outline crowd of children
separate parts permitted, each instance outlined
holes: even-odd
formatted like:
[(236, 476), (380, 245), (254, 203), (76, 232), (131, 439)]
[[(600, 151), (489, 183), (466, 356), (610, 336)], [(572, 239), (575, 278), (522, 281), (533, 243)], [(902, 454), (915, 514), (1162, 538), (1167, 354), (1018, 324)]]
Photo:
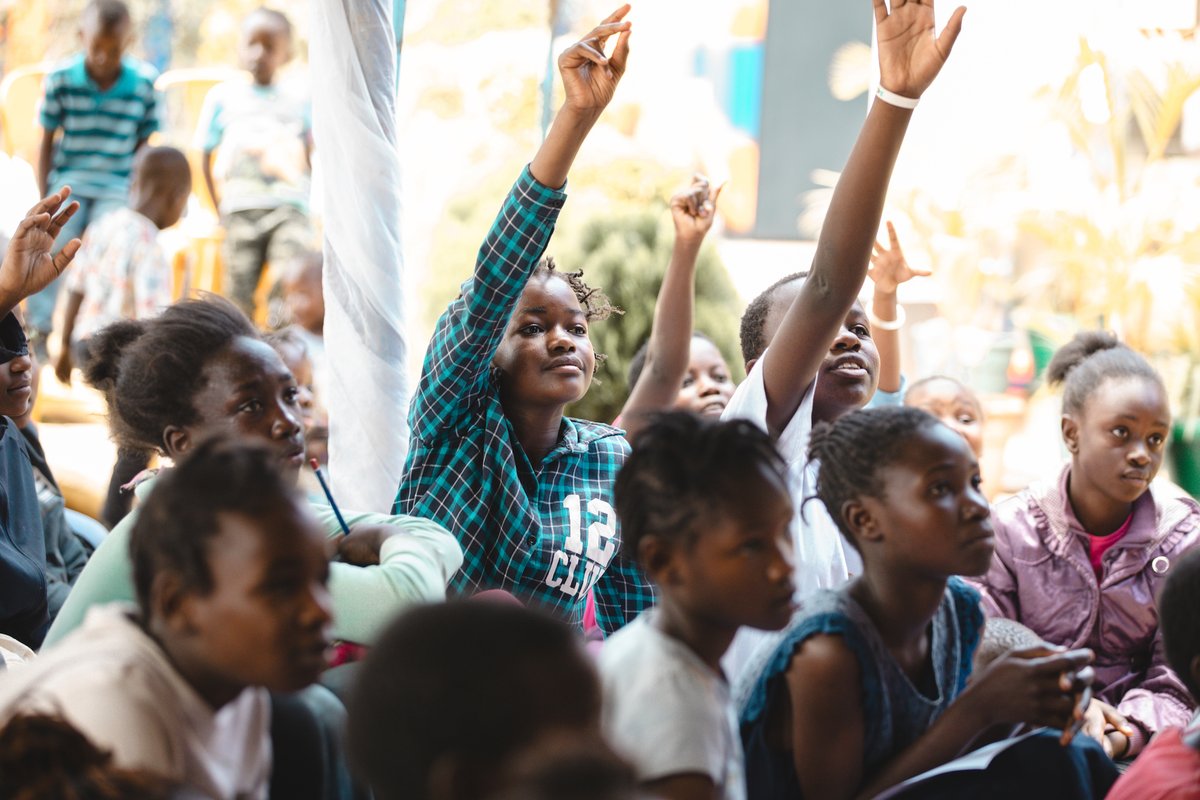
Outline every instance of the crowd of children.
[[(946, 64), (965, 18), (960, 7), (939, 32), (930, 0), (873, 0), (881, 86), (835, 190), (810, 270), (783, 277), (750, 303), (740, 321), (746, 380), (736, 388), (719, 347), (693, 327), (696, 263), (722, 194), (700, 175), (670, 202), (676, 237), (647, 341), (633, 357), (628, 401), (613, 425), (566, 415), (588, 390), (599, 360), (588, 331), (617, 311), (601, 291), (547, 256), (573, 162), (630, 67), (630, 6), (618, 9), (558, 57), (565, 99), (542, 144), (505, 198), (459, 294), (438, 322), (408, 414), (411, 443), (391, 514), (339, 510), (314, 465), (325, 461), (322, 268), (306, 213), (312, 142), (306, 101), (275, 81), (293, 51), (292, 25), (282, 12), (257, 8), (242, 23), (240, 51), (248, 76), (212, 90), (197, 135), (206, 185), (225, 227), (229, 296), (174, 301), (158, 232), (178, 222), (193, 182), (183, 153), (145, 142), (158, 126), (151, 70), (124, 55), (134, 27), (122, 0), (91, 0), (79, 20), (84, 52), (46, 77), (40, 201), (17, 228), (0, 263), (0, 798), (371, 798), (382, 800), (710, 800), (897, 797), (1200, 798), (1200, 504), (1159, 474), (1172, 423), (1164, 381), (1146, 359), (1106, 332), (1083, 332), (1054, 355), (1047, 378), (1062, 389), (1062, 439), (1069, 458), (1058, 477), (990, 506), (981, 490), (982, 404), (967, 384), (939, 375), (908, 383), (900, 370), (898, 285), (928, 272), (908, 264), (891, 223), (886, 244), (876, 241), (889, 181), (915, 106)], [(46, 336), (57, 284), (65, 285), (53, 371), (68, 384), (76, 373), (103, 395), (118, 456), (102, 529), (68, 511), (30, 417), (39, 368), (26, 329)], [(252, 322), (265, 263), (283, 289), (266, 333)], [(875, 290), (868, 309), (857, 300), (868, 276)]]

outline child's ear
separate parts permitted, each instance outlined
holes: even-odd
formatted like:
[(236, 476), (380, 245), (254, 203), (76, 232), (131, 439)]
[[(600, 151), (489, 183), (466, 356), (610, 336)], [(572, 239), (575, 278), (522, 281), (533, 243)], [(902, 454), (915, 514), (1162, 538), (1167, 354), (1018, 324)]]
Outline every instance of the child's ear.
[(155, 576), (152, 583), (149, 602), (151, 607), (142, 611), (148, 621), (154, 619), (160, 620), (165, 629), (180, 633), (189, 633), (196, 629), (191, 619), (191, 610), (189, 600), (194, 593), (186, 588), (181, 581), (178, 574), (171, 571), (163, 571)]
[(1068, 414), (1064, 414), (1061, 419), (1061, 428), (1063, 440), (1069, 452), (1073, 455), (1078, 454), (1080, 432), (1078, 422)]
[(172, 425), (165, 429), (162, 437), (164, 450), (168, 456), (175, 460), (190, 449), (192, 443), (190, 432), (186, 426), (176, 426)]
[(868, 506), (860, 500), (856, 499), (845, 502), (841, 510), (842, 521), (850, 531), (854, 539), (859, 542), (878, 541), (880, 537), (880, 530), (875, 518)]
[(642, 537), (638, 545), (638, 562), (647, 576), (656, 584), (663, 585), (671, 585), (678, 582), (680, 576), (675, 556), (677, 549), (672, 542), (656, 535), (650, 534)]

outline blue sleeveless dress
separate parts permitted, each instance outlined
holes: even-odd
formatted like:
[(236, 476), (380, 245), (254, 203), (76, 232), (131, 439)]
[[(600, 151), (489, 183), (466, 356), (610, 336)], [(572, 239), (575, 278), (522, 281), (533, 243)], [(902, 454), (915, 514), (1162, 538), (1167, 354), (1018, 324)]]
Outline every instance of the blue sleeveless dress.
[(799, 800), (801, 793), (791, 753), (771, 749), (766, 742), (765, 713), (779, 691), (785, 691), (783, 676), (797, 648), (812, 635), (840, 635), (860, 665), (865, 737), (863, 775), (866, 781), (887, 761), (922, 735), (964, 689), (984, 626), (979, 594), (957, 578), (951, 578), (931, 624), (930, 654), (934, 676), (933, 695), (916, 687), (889, 653), (872, 621), (845, 589), (820, 592), (804, 602), (787, 628), (755, 654), (758, 668), (748, 672), (736, 692), (746, 760), (747, 796), (753, 800)]

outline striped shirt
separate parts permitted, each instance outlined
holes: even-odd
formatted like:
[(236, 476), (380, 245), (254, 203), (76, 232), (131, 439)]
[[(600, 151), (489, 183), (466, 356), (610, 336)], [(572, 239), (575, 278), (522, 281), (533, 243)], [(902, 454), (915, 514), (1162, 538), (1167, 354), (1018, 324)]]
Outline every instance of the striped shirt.
[(540, 464), (533, 464), (520, 445), (502, 407), (491, 362), (515, 306), (547, 245), (566, 194), (540, 185), (526, 168), (509, 194), (478, 255), (475, 272), (438, 323), (425, 358), (421, 379), (410, 412), (411, 444), (394, 511), (434, 519), (457, 536), (464, 552), (464, 565), (450, 582), (449, 593), (463, 595), (486, 589), (504, 589), (581, 627), (588, 590), (594, 590), (598, 623), (605, 632), (615, 631), (653, 603), (653, 591), (634, 563), (621, 552), (618, 523), (612, 505), (613, 482), (630, 449), (621, 431), (606, 425), (568, 418), (562, 420), (558, 443)]
[(150, 65), (129, 57), (122, 58), (122, 72), (112, 87), (102, 92), (86, 71), (82, 53), (70, 58), (47, 74), (39, 124), (47, 131), (61, 130), (49, 179), (51, 191), (69, 184), (75, 194), (84, 199), (126, 199), (134, 156), (138, 145), (159, 129), (159, 107), (154, 85), (157, 73)]

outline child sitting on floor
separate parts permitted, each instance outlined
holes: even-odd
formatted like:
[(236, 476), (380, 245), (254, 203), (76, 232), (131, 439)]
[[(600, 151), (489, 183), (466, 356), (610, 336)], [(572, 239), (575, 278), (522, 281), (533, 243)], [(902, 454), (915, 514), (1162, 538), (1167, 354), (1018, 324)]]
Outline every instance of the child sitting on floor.
[(0, 722), (24, 712), (58, 713), (99, 748), (112, 751), (116, 766), (153, 772), (192, 795), (228, 800), (265, 797), (272, 769), (287, 769), (270, 740), (271, 704), (267, 691), (296, 692), (315, 681), (325, 665), (332, 617), (324, 534), (282, 474), (276, 452), (260, 444), (238, 444), (219, 437), (200, 444), (160, 480), (142, 508), (129, 541), (138, 607), (111, 605), (92, 610), (83, 627), (34, 662), (0, 679)]
[[(499, 587), (581, 626), (587, 594), (594, 586), (598, 623), (607, 633), (618, 629), (653, 601), (652, 591), (633, 564), (619, 554), (620, 538), (611, 502), (612, 482), (629, 449), (619, 429), (563, 416), (565, 408), (587, 393), (597, 359), (588, 336), (588, 325), (611, 312), (606, 297), (584, 285), (579, 273), (564, 273), (542, 257), (565, 199), (563, 188), (577, 152), (612, 96), (625, 70), (630, 30), (626, 4), (558, 58), (567, 98), (542, 145), (511, 191), (478, 255), (475, 272), (438, 323), (410, 411), (411, 445), (394, 510), (436, 520), (460, 537), (465, 562), (448, 589), (458, 595)], [(601, 52), (606, 40), (618, 39), (610, 57)]]
[(1050, 384), (1064, 384), (1062, 434), (1071, 458), (1055, 483), (1035, 484), (996, 507), (996, 554), (990, 568), (979, 581), (987, 614), (1015, 619), (1052, 644), (1095, 650), (1097, 695), (1086, 728), (1116, 759), (1136, 756), (1153, 735), (1166, 728), (1187, 724), (1195, 702), (1165, 658), (1154, 597), (1175, 562), (1200, 541), (1200, 504), (1167, 480), (1155, 481), (1171, 429), (1170, 405), (1161, 377), (1144, 358), (1104, 332), (1082, 333), (1056, 353), (1047, 370)]
[[(1107, 800), (1200, 800), (1200, 714), (1196, 714), (1185, 727), (1169, 729), (1160, 733), (1118, 782)], [(1200, 605), (1200, 552), (1190, 552), (1173, 565), (1159, 595), (1157, 604), (1167, 661), (1191, 693), (1193, 700), (1200, 700), (1200, 622), (1196, 615)]]
[[(811, 456), (820, 463), (817, 494), (864, 560), (864, 574), (838, 591), (823, 591), (806, 599), (758, 674), (739, 689), (750, 796), (757, 798), (867, 798), (961, 755), (978, 735), (996, 724), (1024, 722), (1064, 729), (1082, 715), (1077, 696), (1090, 681), (1091, 652), (1039, 647), (1002, 654), (977, 676), (971, 676), (972, 660), (985, 624), (977, 593), (953, 576), (981, 574), (990, 562), (994, 545), (987, 501), (980, 492), (978, 464), (963, 439), (922, 410), (892, 407), (850, 413), (811, 432)], [(987, 788), (989, 797), (1025, 796), (1050, 797), (1102, 797), (1116, 770), (1092, 740), (1080, 739), (1062, 748), (1057, 733), (1024, 741), (1005, 754), (1005, 770), (951, 776), (952, 785), (905, 797), (960, 796)], [(1085, 780), (1094, 769), (1097, 795)]]
[(353, 766), (379, 800), (476, 800), (505, 792), (519, 776), (511, 774), (523, 754), (536, 754), (552, 743), (564, 744), (578, 737), (596, 737), (599, 732), (600, 690), (593, 666), (569, 626), (510, 602), (483, 599), (426, 606), (408, 611), (392, 623), (363, 661), (348, 700), (348, 746)]
[(687, 412), (670, 412), (649, 418), (616, 482), (616, 505), (627, 547), (656, 587), (658, 603), (608, 640), (600, 654), (605, 732), (615, 748), (634, 763), (644, 790), (655, 797), (745, 799), (742, 751), (729, 686), (720, 666), (721, 657), (742, 624), (776, 631), (788, 622), (793, 606), (790, 524), (793, 509), (787, 490), (786, 467), (766, 433), (747, 421), (714, 421)]

